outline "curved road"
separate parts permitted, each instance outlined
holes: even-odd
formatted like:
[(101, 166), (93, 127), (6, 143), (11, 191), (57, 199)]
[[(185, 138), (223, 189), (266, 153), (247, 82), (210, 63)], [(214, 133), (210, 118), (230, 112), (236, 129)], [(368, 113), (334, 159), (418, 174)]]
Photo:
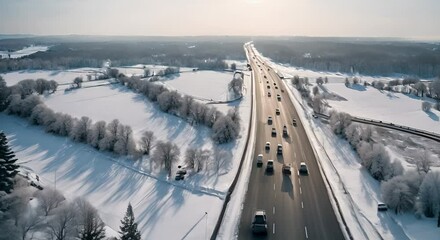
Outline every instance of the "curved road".
[[(286, 92), (280, 91), (284, 86), (276, 73), (254, 54), (251, 47), (247, 46), (253, 71), (256, 90), (257, 124), (256, 142), (254, 155), (264, 154), (263, 167), (258, 168), (254, 162), (242, 214), (238, 239), (304, 239), (335, 240), (345, 239), (329, 199), (326, 187), (321, 176), (312, 148), (296, 111)], [(268, 227), (268, 236), (254, 236), (250, 228), (253, 214), (256, 209), (264, 209), (267, 215)], [(309, 175), (300, 175), (297, 170), (299, 165), (303, 160), (309, 167)], [(293, 166), (292, 175), (286, 175), (281, 173), (282, 163), (289, 163)], [(267, 174), (265, 170), (268, 159), (274, 159), (275, 170), (273, 174)], [(283, 146), (283, 156), (276, 156), (276, 147), (280, 142)], [(287, 125), (289, 137), (283, 139), (282, 134), (283, 125)], [(264, 151), (264, 145), (268, 141), (272, 144), (269, 151)], [(273, 124), (269, 125), (267, 121), (268, 116), (273, 116)], [(276, 128), (277, 133), (276, 137), (271, 136), (272, 127)], [(280, 108), (281, 115), (275, 115), (275, 108)], [(297, 125), (293, 127), (292, 122), (293, 117), (297, 119)], [(277, 94), (281, 94), (281, 101), (277, 101)], [(276, 90), (274, 84), (279, 87)], [(268, 96), (269, 91), (272, 96)]]

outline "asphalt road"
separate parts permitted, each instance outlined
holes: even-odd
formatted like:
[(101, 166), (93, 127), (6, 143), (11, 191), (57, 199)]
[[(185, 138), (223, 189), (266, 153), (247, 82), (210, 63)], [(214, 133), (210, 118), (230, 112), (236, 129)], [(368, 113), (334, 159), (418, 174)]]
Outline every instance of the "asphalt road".
[[(251, 57), (250, 61), (253, 71), (256, 90), (257, 126), (256, 141), (254, 157), (262, 153), (264, 157), (262, 168), (257, 167), (256, 162), (253, 164), (239, 229), (238, 239), (305, 239), (334, 240), (345, 239), (330, 202), (326, 187), (319, 171), (313, 151), (302, 124), (292, 103), (289, 99), (287, 91), (281, 92), (283, 85), (277, 74), (266, 64), (254, 55), (250, 47), (247, 47)], [(254, 211), (261, 208), (266, 211), (268, 226), (268, 234), (264, 236), (254, 236), (250, 229)], [(275, 163), (275, 169), (273, 174), (265, 173), (267, 159), (273, 159)], [(298, 175), (298, 169), (300, 162), (305, 162), (309, 169), (309, 175)], [(282, 173), (282, 163), (292, 164), (292, 175), (286, 175)], [(280, 143), (283, 147), (283, 156), (276, 156), (276, 146)], [(282, 137), (282, 129), (285, 124), (287, 126), (289, 135), (286, 139)], [(271, 135), (272, 126), (276, 128), (277, 133), (275, 137)], [(264, 147), (266, 142), (270, 142), (271, 147), (267, 152)], [(273, 124), (269, 125), (267, 121), (268, 116), (272, 116)], [(292, 118), (297, 118), (297, 126), (292, 125)], [(276, 107), (280, 109), (281, 115), (274, 114)], [(281, 94), (281, 101), (277, 101), (277, 94)], [(269, 91), (272, 97), (267, 96)], [(275, 90), (275, 84), (279, 88)]]

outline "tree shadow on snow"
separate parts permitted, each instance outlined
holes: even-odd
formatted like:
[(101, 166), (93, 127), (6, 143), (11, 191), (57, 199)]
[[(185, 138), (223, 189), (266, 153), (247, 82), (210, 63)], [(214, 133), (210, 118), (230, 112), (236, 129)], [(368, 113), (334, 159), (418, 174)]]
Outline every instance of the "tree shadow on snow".
[(432, 120), (438, 122), (439, 120), (439, 116), (433, 112), (432, 113), (432, 109), (431, 111), (425, 112)]

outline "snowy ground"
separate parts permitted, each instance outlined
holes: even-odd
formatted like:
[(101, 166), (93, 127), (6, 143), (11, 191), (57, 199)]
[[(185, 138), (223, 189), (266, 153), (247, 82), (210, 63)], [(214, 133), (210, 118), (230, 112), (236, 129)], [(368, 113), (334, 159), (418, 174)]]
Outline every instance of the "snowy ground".
[(28, 79), (32, 79), (36, 80), (36, 79), (40, 78), (48, 80), (55, 80), (59, 84), (72, 83), (76, 77), (82, 77), (85, 82), (89, 74), (95, 77), (95, 74), (100, 75), (103, 69), (95, 68), (78, 68), (80, 69), (62, 70), (28, 70), (9, 72), (1, 75), (6, 82), (8, 86), (14, 85), (22, 80)]
[(50, 48), (47, 46), (29, 46), (31, 47), (26, 47), (20, 50), (14, 52), (0, 51), (0, 55), (2, 58), (6, 58), (10, 57), (8, 55), (9, 53), (11, 58), (18, 58), (26, 56), (33, 54), (37, 52), (44, 51), (46, 51)]
[[(57, 176), (57, 188), (62, 190), (68, 197), (83, 196), (97, 207), (103, 219), (112, 229), (117, 230), (126, 209), (127, 203), (131, 202), (140, 225), (140, 229), (145, 239), (182, 239), (188, 232), (187, 239), (202, 239), (211, 235), (221, 209), (226, 191), (235, 175), (241, 158), (246, 137), (250, 114), (250, 92), (246, 90), (245, 95), (239, 104), (242, 121), (241, 138), (236, 142), (224, 145), (216, 150), (210, 138), (210, 130), (204, 126), (193, 127), (181, 119), (162, 112), (142, 96), (116, 84), (107, 86), (80, 89), (64, 93), (59, 91), (44, 98), (46, 104), (56, 111), (65, 112), (77, 117), (88, 116), (94, 121), (103, 120), (109, 122), (117, 117), (121, 123), (132, 126), (136, 140), (146, 130), (151, 130), (159, 140), (171, 141), (179, 146), (182, 160), (186, 149), (192, 147), (223, 151), (223, 159), (219, 173), (210, 165), (207, 170), (187, 178), (182, 183), (167, 179), (165, 173), (153, 169), (146, 158), (135, 163), (132, 159), (118, 158), (110, 154), (98, 152), (86, 145), (75, 143), (66, 138), (51, 136), (38, 127), (28, 125), (26, 121), (0, 113), (0, 124), (10, 140), (13, 149), (24, 166), (38, 174), (45, 184), (54, 184), (55, 171)], [(218, 88), (202, 89), (191, 89), (196, 94), (210, 94), (217, 96)], [(250, 77), (245, 77), (245, 85), (250, 87)], [(189, 77), (186, 84), (196, 86)], [(227, 82), (224, 81), (223, 89), (227, 89)]]
[[(359, 157), (355, 153), (347, 142), (334, 135), (326, 122), (310, 117), (312, 112), (302, 100), (298, 91), (290, 83), (287, 79), (283, 81), (289, 88), (291, 97), (298, 110), (302, 109), (300, 116), (318, 157), (321, 168), (327, 177), (340, 205), (345, 219), (354, 238), (355, 239), (437, 239), (440, 234), (440, 229), (436, 227), (436, 219), (417, 219), (412, 213), (396, 215), (390, 211), (385, 213), (378, 213), (377, 208), (377, 203), (382, 201), (380, 193), (380, 183), (373, 179), (365, 169), (361, 166)], [(439, 132), (438, 118), (428, 116), (424, 113), (420, 115), (420, 100), (400, 94), (394, 97), (389, 98), (386, 94), (370, 88), (360, 91), (353, 89), (348, 89), (342, 83), (345, 76), (338, 73), (324, 74), (302, 69), (302, 73), (293, 73), (303, 77), (308, 77), (312, 83), (317, 76), (328, 76), (331, 83), (324, 85), (349, 101), (341, 102), (329, 101), (330, 105), (342, 111), (355, 115), (384, 120), (379, 117), (388, 117), (388, 121), (394, 122), (433, 131)], [(411, 115), (404, 115), (404, 111), (399, 111), (394, 108), (409, 110)], [(285, 67), (272, 63), (274, 67), (281, 71)], [(371, 115), (360, 115), (367, 112)], [(439, 116), (438, 111), (434, 115)]]

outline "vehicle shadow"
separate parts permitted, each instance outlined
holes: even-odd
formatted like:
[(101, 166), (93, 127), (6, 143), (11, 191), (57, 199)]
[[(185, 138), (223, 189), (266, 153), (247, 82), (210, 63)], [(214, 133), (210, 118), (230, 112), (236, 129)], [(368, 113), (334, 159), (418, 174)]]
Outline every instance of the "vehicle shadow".
[(281, 192), (285, 192), (288, 193), (289, 197), (292, 199), (294, 199), (293, 190), (293, 186), (292, 181), (290, 175), (284, 174), (283, 173), (283, 178), (281, 186)]

